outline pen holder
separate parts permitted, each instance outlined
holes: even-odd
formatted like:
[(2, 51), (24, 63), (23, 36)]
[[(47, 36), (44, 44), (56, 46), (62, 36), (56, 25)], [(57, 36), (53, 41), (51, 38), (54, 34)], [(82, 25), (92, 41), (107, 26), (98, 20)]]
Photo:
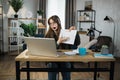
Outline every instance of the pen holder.
[(101, 49), (101, 54), (108, 54), (109, 52), (108, 46), (107, 45), (103, 45)]
[(85, 56), (86, 54), (86, 48), (79, 48), (79, 55), (81, 56)]

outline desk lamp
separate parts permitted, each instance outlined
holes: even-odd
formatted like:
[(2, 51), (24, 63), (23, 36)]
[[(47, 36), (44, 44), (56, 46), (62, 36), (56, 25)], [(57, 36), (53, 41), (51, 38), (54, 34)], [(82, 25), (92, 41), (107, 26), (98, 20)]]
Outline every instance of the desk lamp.
[(94, 40), (95, 35), (95, 31), (97, 31), (99, 33), (99, 37), (100, 35), (102, 32), (103, 31), (100, 31), (95, 28), (91, 27), (92, 28), (88, 29), (88, 31), (87, 35), (90, 36), (90, 42), (93, 38)]
[(89, 30), (88, 28), (88, 31), (87, 36), (91, 37), (89, 39), (90, 42), (93, 38), (94, 40), (95, 34), (94, 29), (92, 25)]
[(109, 17), (111, 16), (107, 16), (103, 19), (105, 20), (103, 21), (112, 22), (114, 26), (113, 35), (113, 48), (112, 52), (114, 55), (114, 45), (115, 33), (115, 23), (113, 19), (114, 18)]

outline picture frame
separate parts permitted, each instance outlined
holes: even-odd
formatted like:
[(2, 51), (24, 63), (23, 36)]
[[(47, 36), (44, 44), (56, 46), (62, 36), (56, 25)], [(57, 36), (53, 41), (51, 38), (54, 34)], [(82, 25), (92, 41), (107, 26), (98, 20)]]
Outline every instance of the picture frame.
[(92, 1), (85, 1), (85, 8), (83, 9), (88, 10), (92, 10)]

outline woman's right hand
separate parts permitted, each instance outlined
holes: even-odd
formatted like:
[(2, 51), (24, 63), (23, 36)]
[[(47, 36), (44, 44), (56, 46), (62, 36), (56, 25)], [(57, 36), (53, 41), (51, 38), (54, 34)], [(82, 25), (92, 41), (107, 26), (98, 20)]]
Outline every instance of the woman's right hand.
[(57, 40), (57, 44), (63, 43), (64, 42), (68, 40), (70, 38), (68, 37), (59, 37), (58, 42)]

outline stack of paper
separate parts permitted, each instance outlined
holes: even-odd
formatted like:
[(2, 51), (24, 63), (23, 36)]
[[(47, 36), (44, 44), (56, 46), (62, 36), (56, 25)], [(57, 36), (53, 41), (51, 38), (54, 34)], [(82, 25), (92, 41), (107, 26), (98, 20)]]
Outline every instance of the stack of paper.
[(68, 52), (63, 52), (67, 55), (76, 55), (77, 53), (70, 51)]
[(112, 54), (104, 54), (98, 53), (94, 53), (94, 57), (97, 58), (114, 58)]

